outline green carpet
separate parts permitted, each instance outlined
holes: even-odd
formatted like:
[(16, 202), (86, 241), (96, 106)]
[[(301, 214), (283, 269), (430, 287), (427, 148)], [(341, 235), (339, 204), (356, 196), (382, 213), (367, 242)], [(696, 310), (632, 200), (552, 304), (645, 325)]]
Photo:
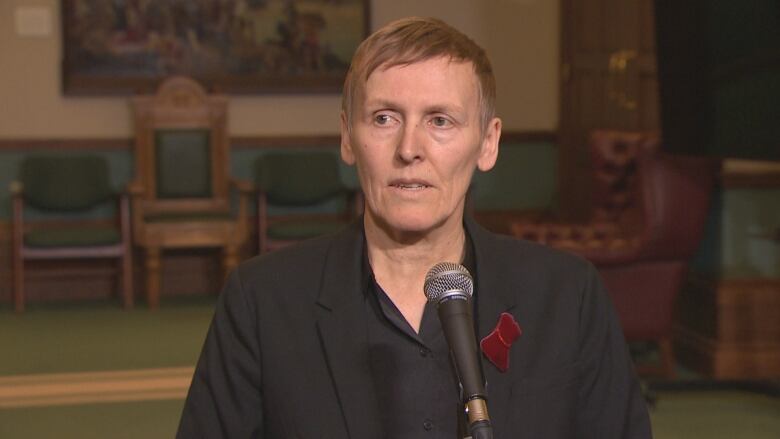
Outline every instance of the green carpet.
[(0, 410), (0, 438), (15, 439), (108, 439), (170, 439), (174, 437), (183, 403), (180, 399), (170, 401), (150, 401), (131, 403), (98, 404), (75, 406), (65, 406)]
[(142, 304), (130, 311), (125, 311), (108, 301), (83, 304), (32, 306), (23, 314), (17, 316), (8, 309), (0, 310), (0, 343), (4, 357), (0, 364), (0, 375), (152, 368), (184, 366), (194, 366), (201, 348), (213, 311), (215, 297), (171, 299), (163, 302), (160, 310), (151, 312)]
[[(0, 410), (0, 438), (109, 438), (120, 439), (127, 438), (168, 439), (174, 436), (183, 401), (150, 401), (139, 403), (121, 403)], [(655, 439), (777, 439), (780, 435), (780, 400), (752, 393), (727, 391), (680, 392), (660, 392), (657, 406), (651, 413)]]
[[(111, 301), (79, 302), (63, 305), (31, 305), (26, 313), (17, 316), (7, 307), (0, 307), (0, 348), (3, 352), (0, 364), (0, 377), (46, 373), (105, 371), (121, 371), (194, 366), (212, 315), (215, 300), (214, 296), (193, 298), (166, 298), (159, 311), (150, 312), (142, 304), (132, 311), (124, 311)], [(0, 438), (119, 438), (167, 439), (173, 437), (183, 402), (180, 396), (167, 399), (12, 408), (0, 409)], [(651, 414), (656, 439), (724, 439), (729, 438), (780, 439), (780, 399), (749, 392), (722, 390), (698, 391), (665, 390), (657, 392), (657, 403)]]
[(780, 439), (780, 399), (754, 393), (731, 391), (675, 391), (659, 393), (658, 405), (651, 413), (655, 439), (728, 439)]

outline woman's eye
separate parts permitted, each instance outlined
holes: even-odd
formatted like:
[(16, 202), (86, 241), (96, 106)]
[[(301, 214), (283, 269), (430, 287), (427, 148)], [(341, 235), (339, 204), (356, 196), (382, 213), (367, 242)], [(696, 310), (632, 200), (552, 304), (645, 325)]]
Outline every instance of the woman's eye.
[(384, 125), (388, 124), (391, 120), (390, 116), (385, 114), (375, 115), (375, 122), (379, 125)]
[(436, 127), (447, 127), (450, 125), (450, 121), (447, 118), (443, 117), (434, 117), (432, 120), (432, 124)]

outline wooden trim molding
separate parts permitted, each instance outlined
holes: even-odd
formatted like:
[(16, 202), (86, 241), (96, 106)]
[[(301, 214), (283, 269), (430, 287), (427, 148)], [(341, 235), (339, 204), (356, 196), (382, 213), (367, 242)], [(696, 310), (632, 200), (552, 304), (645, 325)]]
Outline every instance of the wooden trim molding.
[(340, 145), (340, 136), (335, 134), (331, 135), (323, 134), (325, 135), (299, 136), (295, 135), (289, 136), (238, 136), (230, 138), (231, 147), (235, 149), (274, 148), (316, 147), (331, 147)]
[[(0, 150), (23, 150), (46, 149), (77, 150), (89, 149), (100, 150), (118, 150), (131, 149), (133, 145), (133, 138), (48, 138), (44, 139), (0, 139)], [(235, 149), (270, 148), (319, 147), (331, 147), (340, 145), (340, 136), (336, 134), (325, 134), (321, 135), (259, 136), (234, 136), (230, 138), (231, 147)], [(557, 141), (557, 131), (504, 131), (500, 139), (504, 142), (516, 143), (535, 142), (548, 142), (553, 143)]]
[(5, 150), (22, 150), (45, 149), (76, 150), (89, 149), (106, 150), (129, 149), (132, 147), (132, 140), (128, 138), (48, 138), (46, 139), (0, 139), (0, 151)]
[[(76, 259), (66, 260), (59, 259), (32, 261), (28, 263), (25, 272), (27, 295), (31, 303), (80, 299), (100, 299), (113, 296), (116, 290), (116, 270), (114, 262), (108, 260)], [(213, 294), (219, 291), (222, 284), (219, 261), (219, 252), (212, 249), (205, 248), (184, 251), (176, 250), (166, 251), (162, 268), (163, 283), (166, 295), (196, 295)], [(10, 303), (12, 285), (10, 235), (11, 223), (6, 220), (0, 220), (0, 303)], [(134, 284), (143, 286), (145, 274), (140, 254), (136, 254), (135, 273)], [(242, 259), (252, 256), (253, 249), (243, 248), (240, 253)], [(102, 220), (86, 220), (77, 222), (81, 224), (99, 224)], [(136, 300), (142, 297), (143, 287), (135, 287)], [(257, 241), (253, 234), (248, 240), (248, 244)]]
[(722, 175), (722, 183), (724, 188), (780, 188), (780, 172), (762, 172), (760, 173), (731, 173)]
[(723, 186), (727, 188), (780, 188), (780, 162), (771, 162), (728, 159), (723, 162), (721, 176)]
[(557, 143), (559, 135), (557, 131), (538, 130), (536, 131), (505, 131), (501, 133), (501, 142), (519, 143), (532, 142), (538, 142)]

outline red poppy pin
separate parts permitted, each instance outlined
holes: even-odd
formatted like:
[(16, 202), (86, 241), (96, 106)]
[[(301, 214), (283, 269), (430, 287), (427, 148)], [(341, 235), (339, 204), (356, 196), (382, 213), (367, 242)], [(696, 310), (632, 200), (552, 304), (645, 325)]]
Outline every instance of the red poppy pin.
[(490, 334), (481, 340), (480, 346), (484, 355), (502, 372), (507, 372), (509, 365), (509, 349), (513, 342), (522, 334), (522, 330), (511, 314), (504, 312), (500, 316), (497, 326)]

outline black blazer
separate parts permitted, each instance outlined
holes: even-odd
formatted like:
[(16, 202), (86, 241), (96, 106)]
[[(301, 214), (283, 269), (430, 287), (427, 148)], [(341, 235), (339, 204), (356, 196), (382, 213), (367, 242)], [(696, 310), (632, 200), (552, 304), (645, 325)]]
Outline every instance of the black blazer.
[[(361, 274), (364, 239), (361, 222), (337, 234), (245, 261), (229, 278), (221, 295), (185, 404), (178, 433), (178, 438), (383, 438), (367, 355), (366, 320)], [(519, 438), (651, 438), (649, 419), (616, 316), (592, 265), (577, 257), (528, 242), (492, 234), (467, 219), (466, 226), (474, 245), (476, 264), (475, 329), (480, 340), (494, 329), (502, 312), (512, 313), (524, 332), (511, 348), (509, 370), (503, 374), (483, 356), (489, 410), (496, 439)]]

